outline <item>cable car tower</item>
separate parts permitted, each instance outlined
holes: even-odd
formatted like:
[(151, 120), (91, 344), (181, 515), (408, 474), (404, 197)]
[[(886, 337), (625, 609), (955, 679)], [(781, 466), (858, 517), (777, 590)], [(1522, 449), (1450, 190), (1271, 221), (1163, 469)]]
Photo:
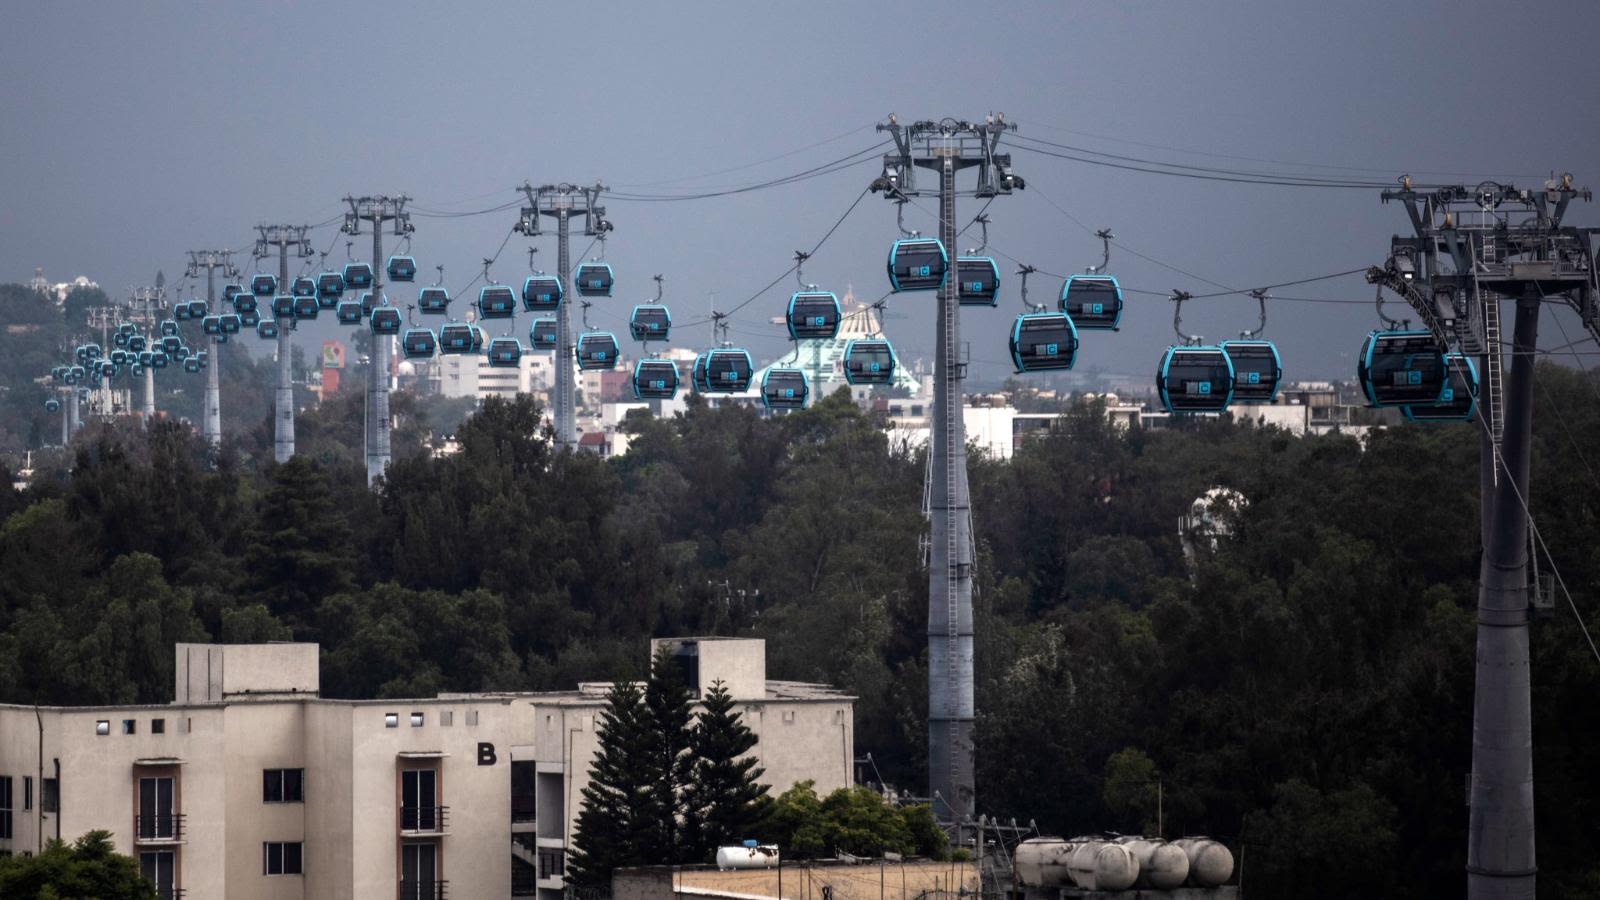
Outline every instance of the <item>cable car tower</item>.
[[(390, 460), (389, 363), (393, 336), (374, 334), (371, 363), (369, 367), (365, 419), (367, 478), (369, 487), (382, 475)], [(383, 250), (383, 227), (386, 222), (393, 222), (392, 234), (404, 238), (414, 230), (404, 206), (412, 199), (405, 195), (393, 196), (379, 195), (342, 198), (351, 207), (344, 217), (342, 231), (350, 236), (359, 235), (362, 221), (368, 222), (373, 241), (370, 292), (375, 304), (382, 296), (383, 278), (386, 271)], [(280, 359), (280, 379), (283, 364)]]
[[(975, 552), (972, 534), (961, 386), (967, 367), (960, 351), (958, 279), (946, 274), (938, 288), (935, 387), (928, 460), (930, 533), (928, 622), (929, 710), (929, 790), (934, 812), (939, 819), (959, 825), (973, 819), (975, 804), (974, 757), (974, 632), (971, 600)], [(947, 254), (956, 247), (956, 176), (962, 169), (977, 168), (976, 198), (991, 198), (1026, 186), (1012, 173), (1010, 155), (996, 152), (1001, 135), (1016, 128), (997, 114), (978, 124), (953, 119), (927, 120), (901, 125), (893, 114), (876, 129), (890, 133), (896, 147), (883, 156), (883, 172), (870, 188), (897, 202), (935, 192), (939, 199), (939, 241)], [(931, 192), (919, 189), (915, 176), (918, 167), (937, 172), (939, 186)]]
[[(154, 287), (139, 287), (132, 290), (128, 304), (128, 321), (139, 325), (151, 334), (156, 334), (161, 320), (164, 316), (168, 307), (163, 275), (159, 273)], [(154, 374), (153, 367), (142, 367), (142, 396), (140, 412), (147, 427), (155, 415)]]
[[(274, 424), (274, 460), (279, 463), (287, 462), (295, 453), (294, 406), (291, 361), (291, 333), (294, 321), (292, 317), (280, 322), (276, 339), (277, 371)], [(276, 248), (278, 257), (278, 288), (285, 293), (289, 292), (288, 258), (290, 250), (294, 249), (299, 259), (307, 259), (316, 254), (308, 238), (309, 226), (269, 225), (256, 225), (258, 236), (254, 256), (259, 259), (266, 257), (270, 249)]]
[[(584, 216), (584, 236), (602, 238), (614, 228), (597, 200), (606, 187), (598, 182), (593, 187), (581, 187), (566, 183), (534, 187), (526, 181), (519, 189), (527, 197), (528, 205), (522, 207), (514, 231), (530, 237), (541, 235), (540, 216), (549, 216), (557, 220), (558, 263), (557, 272), (565, 285), (576, 284), (570, 257), (569, 221), (574, 216)], [(558, 448), (576, 449), (574, 349), (570, 326), (570, 303), (561, 303), (555, 312), (557, 336), (554, 358), (555, 370), (554, 423)]]
[[(1395, 292), (1409, 303), (1442, 352), (1456, 345), (1464, 355), (1479, 357), (1481, 418), (1480, 499), (1483, 554), (1480, 571), (1467, 867), (1469, 899), (1534, 898), (1536, 872), (1528, 622), (1530, 526), (1528, 510), (1534, 368), (1540, 307), (1546, 301), (1562, 301), (1575, 309), (1589, 332), (1600, 339), (1600, 285), (1595, 256), (1597, 229), (1562, 224), (1572, 199), (1592, 200), (1591, 191), (1575, 189), (1568, 174), (1530, 190), (1492, 182), (1419, 191), (1403, 176), (1400, 189), (1383, 191), (1382, 201), (1396, 200), (1405, 205), (1415, 236), (1392, 238), (1389, 261), (1368, 271), (1367, 280)], [(1512, 300), (1515, 309), (1509, 378), (1502, 375), (1501, 300)]]
[[(207, 380), (202, 413), (202, 437), (212, 447), (219, 446), (221, 439), (220, 388), (219, 372), (221, 367), (220, 342), (217, 335), (209, 335), (210, 350), (207, 368)], [(217, 270), (221, 269), (225, 278), (236, 278), (239, 274), (232, 262), (233, 250), (189, 250), (190, 260), (185, 277), (196, 278), (203, 269), (206, 277), (208, 311), (216, 311), (215, 278)]]

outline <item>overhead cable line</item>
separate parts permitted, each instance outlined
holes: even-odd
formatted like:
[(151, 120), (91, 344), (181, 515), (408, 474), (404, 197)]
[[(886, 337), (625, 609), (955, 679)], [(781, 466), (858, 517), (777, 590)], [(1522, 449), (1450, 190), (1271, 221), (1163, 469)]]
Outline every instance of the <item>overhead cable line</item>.
[(823, 146), (854, 135), (862, 131), (872, 129), (875, 123), (868, 123), (819, 141), (781, 154), (757, 161), (712, 172), (644, 183), (618, 183), (618, 187), (646, 188), (676, 184), (708, 178), (745, 170), (800, 154), (808, 150)]
[(707, 190), (695, 193), (671, 194), (655, 194), (622, 192), (608, 189), (605, 195), (619, 200), (635, 202), (674, 202), (714, 198), (762, 190), (800, 182), (846, 169), (866, 162), (889, 142), (883, 141), (844, 157), (783, 177), (741, 186)]

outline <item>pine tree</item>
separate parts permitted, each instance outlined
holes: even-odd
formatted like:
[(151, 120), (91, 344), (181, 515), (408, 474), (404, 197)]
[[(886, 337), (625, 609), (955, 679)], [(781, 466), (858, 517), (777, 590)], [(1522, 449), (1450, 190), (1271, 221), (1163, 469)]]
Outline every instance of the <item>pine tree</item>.
[(692, 706), (693, 696), (683, 682), (674, 658), (666, 648), (661, 648), (653, 658), (650, 676), (645, 689), (643, 703), (647, 725), (647, 751), (639, 772), (646, 785), (643, 807), (639, 809), (642, 843), (638, 849), (650, 865), (684, 862), (683, 831), (685, 789), (692, 774), (693, 758), (690, 754)]
[(734, 708), (734, 700), (719, 679), (706, 694), (691, 735), (691, 752), (694, 762), (685, 800), (685, 861), (709, 862), (717, 847), (753, 838), (763, 815), (767, 789), (757, 781), (764, 772), (753, 757), (744, 755), (756, 745), (757, 739)]
[(642, 828), (648, 823), (640, 817), (651, 784), (643, 778), (648, 737), (647, 714), (639, 688), (634, 683), (618, 681), (608, 692), (598, 731), (598, 748), (589, 772), (589, 785), (582, 790), (582, 805), (575, 824), (569, 871), (573, 883), (580, 886), (608, 886), (614, 868), (653, 862), (640, 854)]

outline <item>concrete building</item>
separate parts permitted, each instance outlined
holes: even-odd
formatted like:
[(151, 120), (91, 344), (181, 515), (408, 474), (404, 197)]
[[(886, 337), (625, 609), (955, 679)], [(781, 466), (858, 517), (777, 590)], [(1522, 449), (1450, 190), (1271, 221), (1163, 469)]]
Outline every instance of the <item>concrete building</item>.
[[(354, 701), (321, 698), (315, 644), (220, 645), (178, 644), (173, 704), (136, 707), (0, 707), (0, 853), (33, 853), (50, 837), (74, 838), (94, 828), (110, 831), (118, 850), (134, 856), (165, 898), (430, 900), (532, 896), (553, 900), (564, 891), (565, 860), (596, 740), (607, 684), (585, 684), (569, 692), (441, 695), (431, 699)], [(777, 792), (808, 778), (823, 792), (850, 784), (853, 754), (853, 699), (823, 685), (767, 680), (764, 641), (709, 638), (664, 639), (699, 697), (716, 680), (726, 683), (759, 742), (753, 751)]]

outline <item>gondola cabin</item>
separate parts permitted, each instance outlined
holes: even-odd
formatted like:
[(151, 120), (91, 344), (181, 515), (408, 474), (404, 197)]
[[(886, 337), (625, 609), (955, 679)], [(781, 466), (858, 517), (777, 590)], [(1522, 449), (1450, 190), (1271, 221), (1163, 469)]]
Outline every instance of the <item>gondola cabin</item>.
[(1156, 382), (1159, 397), (1164, 409), (1170, 413), (1217, 413), (1226, 409), (1231, 400), (1234, 383), (1234, 371), (1228, 355), (1218, 346), (1174, 346), (1167, 349), (1157, 373)]
[(1107, 275), (1073, 275), (1068, 277), (1063, 285), (1058, 305), (1059, 310), (1072, 317), (1076, 328), (1080, 330), (1114, 330), (1118, 327), (1123, 306), (1122, 291), (1115, 277)]
[(523, 307), (526, 311), (540, 313), (554, 313), (559, 307), (565, 293), (559, 276), (539, 273), (526, 278), (522, 290)]
[(1430, 405), (1416, 404), (1401, 407), (1407, 421), (1418, 422), (1470, 422), (1475, 414), (1478, 394), (1478, 378), (1475, 365), (1470, 358), (1457, 352), (1445, 355), (1447, 382), (1438, 403)]
[(608, 332), (587, 332), (579, 336), (575, 349), (575, 353), (580, 370), (609, 370), (615, 367), (618, 355), (618, 345), (614, 335)]
[(315, 297), (298, 297), (291, 295), (278, 295), (272, 299), (271, 311), (275, 319), (294, 319), (297, 304), (306, 300), (311, 301), (310, 305), (313, 309), (318, 305)]
[(369, 322), (369, 327), (374, 335), (383, 336), (392, 336), (401, 333), (402, 319), (398, 310), (389, 306), (381, 306), (373, 310)]
[(168, 366), (169, 360), (168, 354), (158, 351), (154, 351), (151, 355), (150, 369), (162, 369)]
[(193, 354), (189, 347), (181, 345), (171, 348), (162, 347), (163, 351), (172, 359), (180, 362), (186, 360)]
[(279, 316), (280, 319), (309, 320), (315, 320), (318, 316), (321, 309), (321, 297), (302, 297), (300, 298), (292, 298), (292, 315), (287, 317)]
[(207, 367), (209, 360), (209, 351), (202, 349), (197, 352), (196, 356), (202, 368)]
[(809, 393), (809, 384), (805, 371), (795, 368), (774, 368), (768, 368), (763, 376), (761, 386), (762, 401), (766, 408), (788, 410), (805, 408)]
[(129, 339), (129, 335), (125, 333), (119, 332), (113, 336), (112, 341), (114, 346), (120, 348), (126, 348)]
[(521, 361), (523, 350), (519, 340), (515, 337), (503, 336), (492, 339), (489, 344), (488, 355), (488, 362), (491, 367), (498, 368), (515, 368), (519, 366)]
[(346, 287), (343, 275), (339, 272), (326, 271), (319, 274), (316, 281), (316, 295), (321, 298), (337, 301), (343, 294)]
[(162, 339), (157, 348), (158, 349), (170, 355), (175, 355), (183, 345), (182, 338), (178, 336), (170, 336)]
[(387, 276), (391, 282), (402, 283), (409, 283), (415, 280), (417, 268), (413, 257), (405, 255), (395, 255), (388, 258), (386, 266)]
[(591, 261), (580, 265), (575, 278), (580, 296), (589, 297), (611, 297), (614, 282), (614, 276), (612, 268), (608, 263)]
[(831, 339), (837, 336), (842, 316), (839, 300), (834, 293), (819, 291), (801, 291), (793, 294), (789, 302), (787, 314), (787, 325), (791, 340), (822, 339)]
[(999, 268), (992, 257), (960, 257), (957, 261), (958, 291), (958, 303), (964, 306), (982, 306), (993, 307), (997, 305), (1000, 280)]
[(208, 315), (202, 318), (202, 329), (204, 333), (209, 336), (216, 337), (223, 334), (221, 322), (221, 317)]
[(369, 264), (362, 262), (352, 262), (344, 266), (342, 276), (345, 290), (362, 290), (370, 288), (373, 282), (373, 270)]
[(1041, 312), (1019, 315), (1014, 323), (1009, 342), (1010, 353), (1016, 372), (1020, 373), (1072, 369), (1079, 344), (1077, 330), (1070, 316), (1064, 313)]
[(187, 321), (191, 318), (189, 312), (189, 305), (185, 302), (179, 302), (174, 305), (173, 310), (173, 316), (176, 321)]
[(439, 353), (444, 354), (469, 354), (473, 352), (473, 328), (467, 323), (449, 322), (441, 327), (439, 334)]
[(1282, 371), (1280, 358), (1274, 343), (1267, 341), (1245, 340), (1223, 341), (1220, 348), (1228, 355), (1234, 371), (1234, 385), (1232, 403), (1259, 404), (1270, 404), (1276, 396), (1281, 382)]
[(431, 315), (447, 315), (450, 298), (448, 290), (440, 286), (423, 287), (419, 292), (417, 306), (419, 313)]
[(182, 362), (184, 371), (189, 374), (198, 374), (205, 367), (204, 362), (197, 357), (192, 357)]
[(241, 331), (242, 325), (241, 319), (239, 315), (234, 313), (229, 313), (218, 316), (220, 330), (222, 334), (229, 335), (237, 334)]
[(849, 385), (877, 385), (892, 383), (895, 366), (895, 358), (891, 343), (882, 339), (857, 339), (848, 342), (844, 352), (844, 374)]
[(242, 326), (246, 328), (253, 328), (261, 322), (262, 318), (256, 310), (252, 309), (245, 312), (239, 313), (238, 316)]
[(242, 314), (248, 312), (254, 312), (258, 310), (258, 303), (257, 298), (252, 294), (246, 293), (242, 293), (235, 296), (233, 300), (233, 306), (235, 313)]
[(386, 295), (381, 297), (370, 291), (360, 294), (360, 303), (363, 317), (368, 316), (379, 306), (389, 306)]
[(180, 328), (177, 322), (169, 319), (161, 322), (159, 326), (159, 332), (161, 336), (170, 336), (180, 334)]
[(337, 321), (343, 325), (358, 325), (362, 320), (362, 303), (356, 300), (345, 300), (338, 304), (335, 311)]
[(484, 319), (504, 319), (514, 317), (516, 310), (516, 296), (510, 285), (492, 284), (480, 288), (477, 304), (480, 317)]
[(556, 350), (558, 339), (558, 321), (553, 318), (540, 318), (534, 320), (530, 328), (530, 344), (532, 349), (542, 351)]
[(148, 345), (147, 339), (141, 335), (135, 335), (129, 338), (129, 344), (128, 348), (130, 352), (140, 352), (146, 349)]
[(637, 362), (633, 373), (632, 384), (635, 398), (639, 400), (661, 400), (672, 399), (677, 393), (679, 378), (676, 364), (669, 360), (659, 359), (645, 359)]
[(266, 340), (276, 340), (280, 334), (280, 327), (277, 322), (270, 320), (263, 320), (256, 325), (256, 332), (259, 339)]
[(471, 351), (476, 354), (483, 351), (486, 340), (486, 335), (482, 327), (475, 325), (469, 325), (471, 336)]
[(124, 349), (116, 349), (110, 355), (111, 362), (118, 365), (125, 365), (128, 361), (128, 352)]
[(59, 400), (55, 398), (47, 398), (44, 404), (44, 407), (47, 412), (53, 413), (59, 411), (61, 408), (61, 404)]
[(318, 292), (317, 283), (316, 279), (306, 275), (296, 277), (292, 282), (290, 293), (294, 296), (316, 296)]
[(665, 341), (669, 337), (672, 323), (670, 311), (666, 306), (659, 304), (639, 304), (634, 307), (630, 316), (629, 326), (631, 335), (635, 341)]
[(402, 337), (402, 352), (407, 359), (418, 360), (432, 359), (437, 348), (437, 341), (433, 332), (426, 328), (410, 328), (405, 331)]
[(1432, 405), (1439, 402), (1446, 385), (1446, 373), (1444, 355), (1429, 332), (1421, 330), (1373, 331), (1362, 347), (1358, 363), (1358, 379), (1371, 405), (1378, 406)]
[(209, 306), (206, 300), (194, 299), (187, 303), (189, 319), (203, 319), (209, 312)]
[(65, 381), (70, 384), (81, 382), (84, 378), (86, 374), (85, 369), (81, 366), (74, 366), (69, 369)]
[(278, 280), (276, 276), (266, 273), (257, 273), (252, 278), (250, 284), (250, 292), (257, 297), (270, 297), (277, 293), (278, 285)]
[(705, 385), (708, 392), (719, 393), (738, 393), (749, 389), (754, 373), (753, 360), (747, 350), (736, 348), (716, 348), (708, 352), (705, 373)]
[(707, 362), (709, 358), (709, 351), (697, 354), (691, 369), (691, 379), (693, 390), (705, 393), (708, 389), (706, 382)]
[(892, 245), (888, 259), (887, 268), (892, 290), (898, 292), (936, 290), (941, 287), (947, 274), (949, 258), (940, 240), (928, 238), (906, 238), (898, 240)]

